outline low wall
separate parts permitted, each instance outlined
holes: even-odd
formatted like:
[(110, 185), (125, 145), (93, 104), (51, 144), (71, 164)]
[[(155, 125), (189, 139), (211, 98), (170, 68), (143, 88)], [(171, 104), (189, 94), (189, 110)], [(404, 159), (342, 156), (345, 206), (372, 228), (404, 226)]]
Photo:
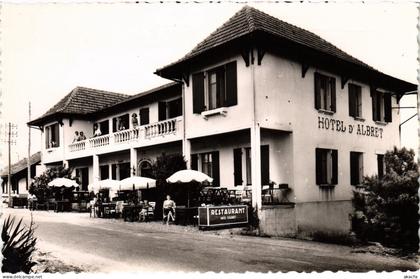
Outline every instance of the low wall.
[(352, 203), (349, 199), (348, 201), (329, 201), (315, 202), (297, 203), (295, 209), (297, 229), (298, 237), (304, 238), (321, 237), (328, 237), (330, 238), (348, 235), (351, 229), (351, 223), (349, 216), (353, 210)]
[(274, 236), (295, 237), (297, 232), (296, 227), (296, 218), (294, 204), (290, 205), (280, 205), (264, 206), (261, 208), (260, 225), (260, 231), (261, 235)]

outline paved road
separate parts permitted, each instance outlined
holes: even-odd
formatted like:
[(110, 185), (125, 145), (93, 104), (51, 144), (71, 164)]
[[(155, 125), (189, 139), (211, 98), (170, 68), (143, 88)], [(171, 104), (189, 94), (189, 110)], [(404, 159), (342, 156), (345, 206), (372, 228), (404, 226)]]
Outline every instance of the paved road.
[[(119, 220), (90, 219), (88, 214), (42, 212), (38, 211), (32, 214), (37, 226), (36, 233), (39, 240), (39, 246), (41, 250), (47, 250), (65, 262), (81, 266), (88, 270), (95, 271), (212, 271), (238, 272), (253, 271), (257, 272), (296, 271), (322, 271), (329, 270), (334, 271), (343, 270), (354, 271), (383, 270), (416, 270), (420, 267), (415, 263), (399, 259), (368, 254), (353, 253), (350, 247), (297, 240), (263, 238), (231, 235), (224, 233), (217, 235), (213, 232), (200, 232), (195, 229), (176, 226), (168, 226), (157, 223), (125, 223)], [(11, 213), (29, 220), (29, 211), (25, 209), (6, 209), (5, 214)]]

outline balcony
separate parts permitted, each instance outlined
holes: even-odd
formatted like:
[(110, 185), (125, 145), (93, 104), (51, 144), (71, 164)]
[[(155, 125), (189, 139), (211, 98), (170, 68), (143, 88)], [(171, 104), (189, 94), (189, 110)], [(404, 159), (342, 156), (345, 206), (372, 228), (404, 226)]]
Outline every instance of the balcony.
[(66, 159), (72, 159), (80, 157), (123, 150), (131, 148), (135, 148), (174, 141), (182, 139), (182, 117), (178, 117), (142, 126), (132, 129), (128, 129), (97, 137), (88, 139), (70, 144), (67, 149), (66, 155)]

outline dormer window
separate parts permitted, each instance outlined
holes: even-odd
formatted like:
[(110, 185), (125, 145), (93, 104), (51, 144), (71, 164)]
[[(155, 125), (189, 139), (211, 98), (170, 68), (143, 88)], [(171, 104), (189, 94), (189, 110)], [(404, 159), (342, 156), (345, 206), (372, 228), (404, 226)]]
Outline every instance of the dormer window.
[(193, 74), (193, 113), (200, 113), (204, 111), (212, 110), (223, 107), (233, 106), (237, 104), (237, 78), (236, 61), (205, 71)]

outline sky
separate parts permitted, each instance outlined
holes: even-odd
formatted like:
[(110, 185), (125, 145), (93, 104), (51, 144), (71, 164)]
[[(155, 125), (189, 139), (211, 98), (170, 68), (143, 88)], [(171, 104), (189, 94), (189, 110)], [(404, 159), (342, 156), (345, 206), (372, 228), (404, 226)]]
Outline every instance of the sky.
[[(18, 125), (17, 145), (12, 146), (12, 162), (27, 156), (28, 133), (28, 103), (31, 102), (33, 119), (41, 115), (77, 86), (83, 86), (129, 94), (135, 94), (169, 82), (153, 74), (155, 70), (180, 58), (242, 8), (244, 4), (186, 4), (158, 4), (111, 3), (97, 4), (19, 4), (3, 3), (1, 9), (1, 90), (2, 94), (1, 119), (2, 123), (10, 121)], [(288, 3), (264, 4), (254, 2), (247, 4), (278, 18), (313, 32), (355, 57), (383, 72), (410, 82), (417, 83), (417, 10), (414, 4), (373, 3), (369, 4)], [(402, 144), (417, 149), (417, 121), (415, 117), (403, 126)], [(32, 153), (40, 150), (40, 132), (32, 129)], [(415, 113), (416, 109), (405, 109), (400, 117), (404, 120)], [(7, 150), (2, 145), (2, 163), (7, 162)], [(407, 104), (416, 105), (415, 95), (406, 100)]]

